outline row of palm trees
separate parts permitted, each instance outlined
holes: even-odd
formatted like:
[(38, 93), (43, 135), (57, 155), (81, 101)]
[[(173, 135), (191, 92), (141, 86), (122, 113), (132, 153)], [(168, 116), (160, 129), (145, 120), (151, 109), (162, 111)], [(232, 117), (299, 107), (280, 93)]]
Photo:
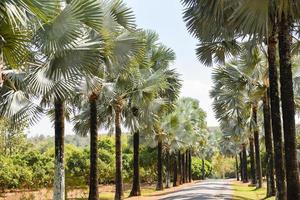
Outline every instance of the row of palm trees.
[[(160, 152), (163, 152), (165, 156), (166, 170), (166, 188), (170, 187), (171, 177), (170, 172), (173, 171), (173, 186), (177, 186), (184, 183), (191, 182), (192, 178), (192, 155), (202, 157), (204, 160), (204, 155), (203, 148), (205, 148), (209, 139), (209, 135), (207, 130), (205, 118), (206, 118), (206, 114), (199, 106), (199, 101), (191, 98), (181, 98), (177, 103), (174, 111), (164, 116), (161, 120), (161, 132), (157, 135), (158, 145), (158, 149), (162, 148), (158, 152), (158, 161), (160, 161), (162, 156)], [(157, 189), (159, 190), (163, 189), (161, 170), (162, 164), (158, 162), (158, 180)], [(173, 170), (170, 169), (172, 162)]]
[[(220, 121), (222, 129), (224, 133), (225, 141), (229, 142), (233, 142), (233, 151), (236, 155), (239, 151), (236, 145), (244, 152), (240, 156), (246, 155), (246, 145), (249, 144), (249, 149), (251, 169), (251, 178), (252, 184), (262, 187), (262, 170), (260, 154), (260, 145), (259, 128), (261, 124), (264, 124), (265, 138), (265, 144), (267, 156), (268, 170), (267, 169), (269, 179), (270, 177), (271, 190), (269, 195), (275, 195), (273, 182), (274, 184), (273, 161), (273, 157), (272, 136), (270, 130), (270, 112), (266, 110), (269, 108), (266, 96), (268, 92), (268, 83), (266, 79), (267, 73), (266, 61), (263, 54), (256, 48), (251, 50), (253, 54), (248, 54), (248, 50), (245, 50), (245, 54), (236, 58), (224, 66), (215, 69), (213, 73), (214, 86), (211, 95), (214, 100), (213, 107), (217, 117)], [(245, 182), (247, 177), (248, 176), (243, 176)], [(241, 158), (242, 161), (247, 158)], [(265, 121), (261, 120), (262, 117)]]
[[(65, 198), (64, 143), (64, 134), (65, 120), (70, 120), (74, 125), (74, 131), (79, 134), (84, 135), (90, 134), (90, 164), (89, 199), (99, 199), (97, 165), (98, 154), (97, 149), (98, 131), (100, 127), (106, 128), (115, 133), (116, 172), (115, 177), (115, 200), (124, 198), (123, 190), (121, 138), (123, 126), (133, 134), (134, 142), (134, 175), (131, 196), (140, 195), (139, 164), (139, 140), (141, 134), (158, 147), (158, 180), (157, 189), (163, 189), (162, 176), (162, 157), (163, 153), (170, 160), (169, 155), (180, 155), (181, 159), (177, 161), (186, 180), (188, 171), (191, 175), (191, 153), (197, 153), (197, 147), (202, 144), (205, 139), (205, 113), (200, 109), (197, 101), (190, 99), (177, 100), (181, 86), (179, 74), (169, 66), (176, 59), (173, 51), (159, 42), (157, 34), (151, 31), (145, 31), (136, 28), (134, 16), (131, 10), (120, 0), (103, 1), (87, 0), (46, 0), (5, 0), (0, 2), (0, 36), (1, 40), (0, 53), (1, 86), (0, 95), (1, 116), (11, 119), (17, 127), (20, 123), (35, 123), (45, 114), (49, 115), (54, 122), (55, 136), (55, 170), (53, 199), (59, 200)], [(170, 180), (170, 174), (167, 179), (169, 184)]]
[[(259, 104), (263, 102), (263, 112), (266, 143), (266, 150), (268, 158), (268, 175), (272, 177), (273, 163), (272, 153), (274, 153), (274, 164), (276, 180), (277, 199), (300, 199), (300, 192), (299, 173), (297, 157), (295, 122), (295, 109), (292, 71), (295, 66), (292, 62), (293, 54), (297, 55), (298, 49), (297, 43), (299, 39), (297, 34), (298, 30), (299, 10), (300, 2), (292, 0), (272, 0), (254, 1), (246, 0), (240, 1), (202, 0), (198, 1), (190, 0), (182, 0), (185, 7), (184, 19), (190, 32), (198, 38), (200, 43), (197, 49), (197, 54), (201, 62), (209, 66), (214, 62), (227, 66), (219, 69), (220, 71), (229, 69), (231, 73), (241, 72), (247, 76), (242, 75), (237, 79), (227, 80), (223, 82), (221, 77), (217, 77), (218, 71), (215, 75), (215, 89), (221, 94), (213, 93), (216, 113), (221, 122), (224, 133), (229, 127), (230, 132), (237, 133), (245, 131), (239, 127), (252, 127), (253, 135), (250, 136), (250, 144), (254, 140), (257, 180), (261, 186), (261, 172), (259, 148), (257, 114)], [(264, 66), (265, 74), (265, 79), (249, 79), (251, 88), (247, 88), (244, 83), (239, 90), (232, 91), (233, 96), (226, 103), (217, 105), (220, 100), (226, 102), (224, 91), (230, 91), (236, 89), (239, 82), (243, 79), (248, 79), (249, 75), (247, 71), (258, 71), (258, 61)], [(245, 99), (251, 99), (251, 95), (245, 95), (243, 91), (252, 90), (252, 87), (265, 88), (258, 99), (249, 101), (250, 107), (245, 114), (243, 108), (247, 106)], [(241, 115), (251, 115), (252, 125), (245, 126), (245, 118)], [(259, 53), (264, 55), (264, 62), (257, 60)], [(249, 62), (246, 66), (240, 63), (240, 60)], [(274, 193), (273, 189), (268, 191), (268, 197)], [(239, 67), (227, 67), (234, 64)], [(260, 52), (253, 54), (254, 49)], [(232, 61), (231, 57), (239, 57)], [(272, 141), (274, 148), (272, 152)], [(234, 74), (227, 74), (229, 77)], [(252, 155), (253, 150), (249, 150)]]

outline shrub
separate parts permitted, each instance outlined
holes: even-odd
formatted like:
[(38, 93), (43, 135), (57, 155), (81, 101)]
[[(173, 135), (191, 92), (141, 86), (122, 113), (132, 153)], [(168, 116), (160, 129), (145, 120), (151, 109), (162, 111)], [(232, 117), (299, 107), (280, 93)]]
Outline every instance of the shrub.
[[(192, 157), (192, 178), (196, 180), (202, 178), (202, 159), (197, 157)], [(212, 166), (210, 162), (206, 160), (204, 162), (204, 167), (205, 177), (210, 177), (212, 174)]]

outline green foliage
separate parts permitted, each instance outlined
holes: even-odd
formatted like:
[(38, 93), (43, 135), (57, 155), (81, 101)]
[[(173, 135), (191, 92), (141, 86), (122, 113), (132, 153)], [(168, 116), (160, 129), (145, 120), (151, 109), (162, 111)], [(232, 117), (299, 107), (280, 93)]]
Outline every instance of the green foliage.
[(11, 123), (8, 120), (4, 119), (0, 119), (0, 155), (11, 155), (22, 152), (29, 148), (29, 144), (27, 143), (26, 142), (26, 135), (24, 134), (24, 130), (26, 126), (23, 124), (19, 124), (21, 125), (17, 128), (13, 128)]
[(235, 159), (230, 157), (226, 157), (223, 155), (219, 153), (218, 153), (214, 155), (212, 159), (212, 166), (214, 170), (214, 177), (218, 178), (222, 178), (231, 177), (231, 175), (235, 173)]
[(74, 146), (68, 150), (66, 153), (67, 158), (66, 161), (66, 177), (67, 185), (71, 186), (78, 185), (83, 185), (88, 183), (89, 171), (89, 153), (86, 149), (78, 148)]
[(142, 182), (152, 183), (154, 182), (156, 177), (155, 175), (157, 172), (157, 167), (156, 169), (157, 161), (157, 149), (155, 148), (145, 147), (145, 146), (140, 148), (140, 177)]
[(6, 188), (12, 188), (35, 187), (44, 187), (52, 185), (53, 179), (53, 174), (54, 168), (53, 163), (53, 159), (44, 154), (40, 154), (39, 152), (35, 151), (29, 151), (21, 154), (17, 154), (13, 156), (8, 157), (0, 156), (0, 185), (3, 189)]
[[(54, 137), (37, 137), (28, 139), (22, 140), (21, 146), (27, 146), (32, 148), (22, 149), (18, 149), (15, 154), (9, 155), (4, 155), (0, 156), (0, 188), (6, 189), (11, 188), (36, 188), (49, 187), (53, 184), (54, 170), (54, 163), (53, 161), (54, 149), (53, 145)], [(86, 186), (89, 179), (89, 167), (90, 163), (89, 154), (89, 146), (82, 145), (79, 141), (72, 136), (66, 136), (66, 140), (72, 142), (65, 145), (65, 154), (66, 186)], [(112, 184), (115, 180), (115, 153), (114, 138), (106, 135), (100, 135), (98, 143), (98, 147), (99, 155), (98, 162), (99, 184)], [(156, 179), (157, 167), (157, 149), (141, 143), (140, 148), (140, 174), (141, 182), (148, 183), (154, 183)], [(133, 176), (132, 165), (133, 167), (132, 135), (125, 135), (122, 137), (123, 165), (123, 174), (124, 182), (131, 182)], [(202, 175), (202, 163), (201, 159), (197, 157), (193, 157), (192, 168), (194, 179), (200, 179)], [(212, 176), (212, 164), (206, 160), (205, 163), (205, 173), (206, 177)]]
[(133, 164), (133, 154), (123, 153), (122, 157), (123, 167), (123, 177), (125, 182), (130, 182), (130, 181), (133, 176), (133, 172), (132, 168)]
[[(202, 178), (202, 159), (197, 157), (192, 157), (192, 177), (194, 180), (198, 180)], [(204, 169), (205, 177), (211, 177), (212, 175), (212, 164), (207, 160), (205, 160), (204, 163)]]

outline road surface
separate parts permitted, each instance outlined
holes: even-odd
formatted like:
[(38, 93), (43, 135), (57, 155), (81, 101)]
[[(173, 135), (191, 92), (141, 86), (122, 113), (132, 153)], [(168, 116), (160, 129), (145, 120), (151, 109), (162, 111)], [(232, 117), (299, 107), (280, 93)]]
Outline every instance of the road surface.
[(232, 194), (232, 190), (230, 185), (230, 181), (226, 180), (207, 180), (196, 183), (195, 185), (194, 185), (164, 196), (163, 196), (158, 199), (163, 200), (230, 200), (232, 199), (231, 194)]

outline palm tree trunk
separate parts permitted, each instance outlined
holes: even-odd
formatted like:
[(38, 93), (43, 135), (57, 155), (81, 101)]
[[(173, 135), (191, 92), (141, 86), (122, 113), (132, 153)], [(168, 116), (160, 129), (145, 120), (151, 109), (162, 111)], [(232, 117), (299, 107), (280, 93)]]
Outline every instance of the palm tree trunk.
[(55, 101), (55, 167), (54, 184), (54, 188), (53, 199), (58, 200), (64, 200), (65, 198), (65, 180), (64, 159), (64, 104), (62, 100), (58, 99), (56, 100)]
[(250, 155), (250, 164), (251, 166), (250, 165), (251, 171), (251, 184), (256, 185), (257, 181), (256, 180), (256, 166), (254, 152), (254, 141), (253, 137), (250, 137), (249, 140), (250, 145), (249, 143), (250, 151), (249, 150)]
[(157, 159), (157, 181), (156, 190), (163, 190), (163, 186), (162, 173), (162, 166), (163, 168), (162, 163), (162, 141), (158, 141), (157, 152), (158, 153), (157, 156), (158, 156)]
[(115, 192), (115, 200), (118, 200), (122, 199), (124, 195), (123, 191), (123, 187), (122, 168), (122, 153), (121, 136), (122, 132), (121, 131), (121, 124), (120, 120), (121, 110), (120, 106), (116, 106), (115, 111), (115, 161), (116, 166), (115, 183), (116, 187)]
[(202, 159), (202, 180), (206, 179), (205, 178), (205, 162), (203, 158)]
[(260, 148), (259, 137), (259, 133), (257, 121), (257, 103), (255, 103), (253, 107), (253, 116), (255, 124), (254, 135), (255, 154), (256, 168), (256, 173), (258, 184), (257, 183), (257, 188), (261, 188), (262, 186), (262, 172), (261, 163)]
[(279, 28), (279, 36), (278, 34), (279, 42), (280, 70), (281, 101), (283, 118), (284, 139), (285, 149), (285, 164), (286, 168), (287, 192), (287, 199), (300, 199), (300, 190), (299, 173), (297, 157), (296, 128), (295, 130), (295, 108), (294, 101), (293, 84), (293, 80), (291, 58), (291, 21), (289, 16), (282, 14), (280, 23)]
[(98, 172), (97, 168), (98, 152), (98, 145), (97, 139), (98, 141), (97, 127), (98, 129), (97, 122), (97, 102), (96, 104), (97, 99), (97, 95), (93, 94), (89, 99), (90, 103), (90, 168), (89, 195), (89, 200), (98, 200), (99, 198), (98, 185)]
[(182, 169), (181, 171), (182, 167), (181, 156), (180, 149), (178, 152), (178, 177), (177, 178), (180, 186), (182, 183)]
[(132, 189), (130, 195), (131, 196), (139, 196), (141, 195), (140, 184), (139, 166), (139, 131), (136, 131), (133, 136), (133, 146), (134, 152), (133, 158), (134, 156), (133, 163), (133, 182)]
[(170, 156), (168, 151), (166, 154), (166, 188), (170, 188), (171, 183), (170, 178)]
[(177, 174), (178, 174), (177, 167), (177, 158), (175, 157), (177, 157), (175, 153), (173, 157), (174, 157), (173, 161), (174, 159), (173, 166), (173, 187), (177, 186), (177, 180), (178, 182), (177, 177), (178, 179)]
[(192, 154), (190, 149), (189, 151), (189, 182), (192, 182), (192, 158), (191, 154)]
[(242, 150), (239, 154), (240, 158), (240, 167), (241, 181), (245, 180), (244, 179), (243, 163)]
[(185, 153), (183, 153), (182, 156), (182, 182), (185, 183), (186, 183), (186, 172), (185, 167), (186, 169), (185, 164), (186, 164), (185, 161)]
[(268, 88), (263, 99), (263, 110), (264, 120), (265, 140), (266, 151), (267, 169), (267, 197), (274, 196), (275, 194), (275, 189), (274, 170), (274, 164), (273, 151), (271, 123), (270, 109), (269, 94), (269, 90)]
[(241, 180), (239, 178), (239, 170), (238, 157), (236, 154), (235, 156), (236, 170), (236, 175), (237, 181)]
[(3, 73), (4, 64), (3, 51), (2, 46), (2, 42), (4, 41), (0, 41), (0, 46), (1, 44), (0, 51), (0, 87), (4, 86), (3, 85), (4, 80), (3, 79), (3, 75), (2, 71)]
[(189, 162), (188, 157), (188, 150), (186, 150), (185, 155), (185, 164), (186, 162), (185, 167), (185, 173), (186, 177), (185, 180), (186, 178), (186, 183), (187, 183), (189, 179), (188, 166)]
[(283, 150), (282, 131), (281, 116), (280, 109), (280, 105), (278, 77), (278, 73), (276, 63), (276, 58), (277, 40), (276, 36), (277, 32), (277, 27), (275, 23), (273, 25), (273, 29), (269, 37), (268, 44), (268, 56), (269, 72), (270, 94), (271, 114), (272, 130), (273, 134), (274, 150), (274, 158), (276, 181), (277, 196), (278, 200), (286, 200), (286, 192), (285, 171), (283, 159)]
[(243, 171), (244, 177), (243, 182), (246, 183), (248, 182), (248, 178), (247, 167), (247, 157), (246, 148), (246, 144), (243, 144)]

